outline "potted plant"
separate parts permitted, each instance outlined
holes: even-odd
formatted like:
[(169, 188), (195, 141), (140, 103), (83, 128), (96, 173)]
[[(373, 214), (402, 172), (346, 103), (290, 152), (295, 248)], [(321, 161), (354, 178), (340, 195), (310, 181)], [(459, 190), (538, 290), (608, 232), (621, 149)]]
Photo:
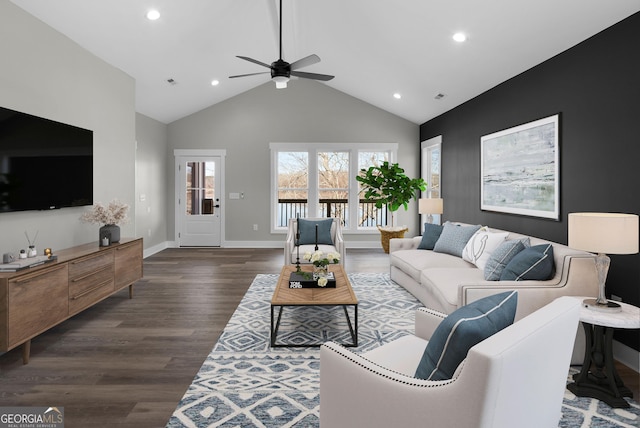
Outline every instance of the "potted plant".
[(383, 248), (387, 253), (389, 240), (393, 237), (403, 237), (408, 228), (396, 228), (394, 213), (402, 206), (407, 211), (410, 200), (419, 198), (419, 191), (424, 191), (427, 183), (421, 178), (410, 179), (397, 163), (391, 164), (386, 160), (380, 165), (361, 169), (356, 180), (362, 184), (362, 191), (365, 199), (375, 203), (376, 208), (386, 207), (391, 216), (391, 227), (378, 227), (381, 233), (381, 240)]

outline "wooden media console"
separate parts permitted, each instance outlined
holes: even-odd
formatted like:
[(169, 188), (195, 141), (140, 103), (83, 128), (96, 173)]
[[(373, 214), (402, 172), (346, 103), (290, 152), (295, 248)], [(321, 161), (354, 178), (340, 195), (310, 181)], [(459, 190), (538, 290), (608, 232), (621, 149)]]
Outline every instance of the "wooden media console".
[(29, 360), (31, 339), (45, 331), (117, 292), (125, 287), (129, 286), (129, 297), (133, 298), (133, 284), (143, 276), (143, 251), (142, 239), (123, 239), (119, 242), (106, 247), (101, 247), (96, 243), (85, 244), (56, 252), (57, 260), (14, 272), (0, 272), (0, 351), (8, 351), (18, 346), (23, 345), (23, 363), (27, 364)]

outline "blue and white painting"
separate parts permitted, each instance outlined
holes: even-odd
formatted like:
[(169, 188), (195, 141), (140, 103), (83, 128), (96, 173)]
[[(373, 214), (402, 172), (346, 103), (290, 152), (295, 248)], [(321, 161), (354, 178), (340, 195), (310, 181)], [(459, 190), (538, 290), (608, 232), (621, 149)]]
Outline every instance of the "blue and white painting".
[(485, 210), (556, 219), (559, 217), (559, 114), (481, 137), (481, 209)]

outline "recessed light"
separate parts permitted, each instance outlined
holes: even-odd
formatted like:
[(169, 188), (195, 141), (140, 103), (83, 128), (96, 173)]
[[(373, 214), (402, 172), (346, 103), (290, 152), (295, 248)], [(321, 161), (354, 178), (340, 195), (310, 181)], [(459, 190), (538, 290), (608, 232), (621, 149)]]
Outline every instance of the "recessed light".
[(466, 36), (464, 33), (460, 32), (453, 34), (453, 40), (455, 40), (457, 42), (462, 42), (466, 41)]
[(160, 15), (159, 11), (154, 9), (155, 10), (149, 10), (146, 15), (147, 19), (152, 20), (152, 21), (155, 20), (159, 19)]
[(399, 93), (394, 93), (393, 96), (395, 99), (401, 99), (402, 97), (403, 96)]
[(211, 85), (214, 86), (220, 85), (218, 84), (221, 82), (218, 82), (220, 81), (215, 79), (211, 81)]

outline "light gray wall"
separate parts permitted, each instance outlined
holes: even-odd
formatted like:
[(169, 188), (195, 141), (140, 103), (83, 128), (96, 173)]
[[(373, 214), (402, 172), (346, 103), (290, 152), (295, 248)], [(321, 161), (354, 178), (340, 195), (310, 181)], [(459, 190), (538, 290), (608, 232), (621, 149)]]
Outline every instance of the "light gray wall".
[[(271, 234), (269, 225), (270, 187), (270, 142), (399, 143), (398, 161), (411, 177), (419, 177), (419, 126), (318, 82), (303, 79), (291, 81), (287, 89), (279, 90), (270, 82), (172, 123), (168, 127), (167, 195), (169, 203), (167, 211), (168, 236), (171, 240), (175, 235), (173, 204), (174, 194), (173, 149), (227, 149), (225, 182), (227, 197), (229, 192), (243, 192), (246, 198), (238, 200), (226, 200), (225, 214), (226, 228), (226, 241), (231, 244), (245, 242), (254, 244), (272, 242), (281, 244), (284, 236)], [(396, 224), (407, 224), (410, 228), (409, 234), (416, 235), (418, 226), (417, 204), (413, 202), (407, 212), (400, 210)], [(347, 242), (380, 240), (377, 231), (371, 235), (353, 234), (345, 236)], [(252, 224), (258, 224), (259, 230), (253, 231)]]
[[(8, 1), (2, 0), (0, 6), (0, 106), (85, 128), (94, 131), (94, 200), (106, 202), (116, 197), (131, 206), (131, 217), (135, 219), (135, 84), (131, 77), (94, 56), (70, 40)], [(25, 230), (33, 236), (39, 230), (36, 246), (40, 253), (44, 247), (59, 249), (98, 240), (98, 226), (78, 222), (83, 208), (67, 208), (48, 212), (31, 211), (12, 213), (0, 213), (0, 253), (17, 251), (27, 246)], [(122, 236), (135, 236), (135, 222), (122, 226)], [(45, 192), (49, 183), (42, 183), (42, 188)]]
[(144, 237), (144, 249), (165, 245), (167, 238), (167, 220), (166, 216), (167, 196), (167, 172), (165, 167), (167, 163), (167, 125), (138, 113), (136, 117), (136, 139), (137, 143), (136, 160), (136, 228), (138, 235)]

